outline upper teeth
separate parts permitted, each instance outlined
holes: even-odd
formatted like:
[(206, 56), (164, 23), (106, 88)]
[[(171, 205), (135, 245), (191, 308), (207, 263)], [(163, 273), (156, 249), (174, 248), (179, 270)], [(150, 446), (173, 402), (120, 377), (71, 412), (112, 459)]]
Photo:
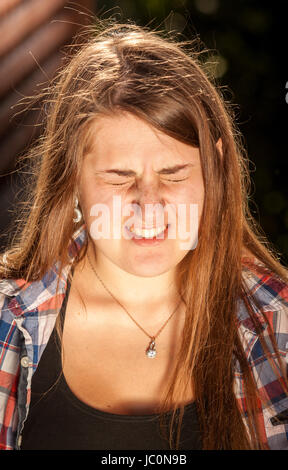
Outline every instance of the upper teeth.
[(165, 230), (165, 226), (160, 227), (155, 229), (146, 229), (130, 228), (130, 231), (134, 233), (138, 236), (144, 237), (147, 238), (152, 238), (156, 236)]

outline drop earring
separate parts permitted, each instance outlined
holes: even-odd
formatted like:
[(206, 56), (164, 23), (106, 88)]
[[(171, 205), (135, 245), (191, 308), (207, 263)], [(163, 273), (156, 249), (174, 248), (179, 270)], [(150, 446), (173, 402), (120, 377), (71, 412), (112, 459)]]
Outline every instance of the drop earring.
[(74, 209), (75, 217), (73, 218), (73, 222), (75, 223), (79, 223), (81, 221), (82, 217), (82, 213), (79, 207), (78, 208), (78, 204), (79, 202), (77, 196), (75, 199), (75, 204)]

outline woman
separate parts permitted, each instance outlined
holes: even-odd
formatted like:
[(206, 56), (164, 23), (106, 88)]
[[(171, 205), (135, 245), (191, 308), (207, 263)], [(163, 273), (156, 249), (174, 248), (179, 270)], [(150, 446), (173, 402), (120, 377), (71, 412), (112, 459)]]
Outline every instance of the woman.
[[(287, 448), (288, 381), (285, 366), (288, 340), (287, 319), (287, 272), (259, 232), (248, 210), (249, 180), (247, 160), (231, 115), (223, 98), (203, 71), (198, 54), (180, 43), (138, 25), (106, 24), (78, 50), (60, 73), (45, 100), (47, 120), (44, 134), (29, 156), (35, 163), (36, 186), (29, 184), (29, 209), (14, 245), (2, 255), (0, 292), (1, 320), (1, 449), (282, 449)], [(184, 213), (179, 210), (182, 206), (198, 210)], [(105, 216), (99, 220), (99, 203)], [(186, 228), (185, 235), (174, 227)], [(149, 213), (149, 204), (158, 210)], [(118, 236), (108, 228), (118, 229)], [(115, 209), (120, 200), (120, 212)]]

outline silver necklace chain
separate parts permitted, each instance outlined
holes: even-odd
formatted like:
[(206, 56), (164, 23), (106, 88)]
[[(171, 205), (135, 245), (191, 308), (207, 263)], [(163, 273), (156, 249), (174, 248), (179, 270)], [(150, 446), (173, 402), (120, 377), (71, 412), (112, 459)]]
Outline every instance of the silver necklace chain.
[(151, 358), (156, 357), (155, 340), (162, 331), (168, 322), (172, 317), (177, 310), (181, 302), (181, 299), (174, 310), (159, 330), (156, 334), (157, 335), (152, 336), (146, 332), (144, 328), (136, 321), (128, 311), (106, 286), (102, 280), (97, 273), (91, 262), (90, 258), (87, 251), (87, 255), (89, 263), (94, 273), (105, 289), (112, 297), (125, 311), (131, 319), (151, 340), (147, 349), (146, 350), (146, 355)]

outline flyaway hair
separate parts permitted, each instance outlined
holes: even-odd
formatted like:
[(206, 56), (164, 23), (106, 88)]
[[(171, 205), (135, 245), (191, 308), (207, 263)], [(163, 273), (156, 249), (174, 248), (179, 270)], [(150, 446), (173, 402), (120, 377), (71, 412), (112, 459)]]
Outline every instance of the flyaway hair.
[[(259, 426), (260, 398), (244, 352), (237, 326), (238, 300), (242, 299), (258, 332), (263, 349), (268, 357), (272, 358), (271, 345), (266, 345), (255, 309), (256, 302), (242, 275), (243, 266), (253, 262), (253, 256), (264, 264), (258, 268), (264, 272), (273, 272), (281, 281), (288, 282), (288, 272), (249, 211), (250, 188), (249, 163), (231, 106), (213, 80), (206, 72), (201, 59), (203, 52), (198, 49), (197, 41), (181, 41), (160, 31), (155, 31), (129, 22), (124, 24), (106, 20), (95, 19), (95, 23), (73, 43), (73, 51), (42, 97), (43, 106), (44, 132), (23, 161), (31, 168), (33, 176), (27, 183), (29, 190), (19, 218), (19, 226), (11, 243), (0, 263), (0, 278), (22, 278), (28, 281), (40, 279), (55, 262), (59, 260), (59, 271), (68, 264), (67, 247), (76, 228), (73, 219), (74, 201), (81, 172), (81, 164), (91, 144), (91, 124), (102, 116), (110, 116), (128, 112), (140, 118), (158, 130), (194, 147), (199, 147), (204, 182), (205, 196), (197, 247), (189, 252), (178, 265), (178, 288), (185, 302), (187, 309), (181, 345), (175, 369), (171, 373), (171, 379), (163, 393), (163, 405), (158, 412), (174, 409), (168, 433), (171, 448), (178, 449), (183, 406), (179, 404), (189, 383), (193, 384), (203, 439), (203, 449), (265, 449)], [(248, 428), (244, 424), (234, 392), (234, 369), (237, 365), (244, 377)], [(275, 340), (272, 345), (277, 359), (282, 376), (286, 377)], [(86, 254), (87, 242), (79, 255), (78, 261)], [(220, 137), (222, 142), (222, 152), (215, 146)], [(288, 384), (286, 379), (283, 386), (288, 393)], [(160, 426), (165, 433), (165, 422)]]

